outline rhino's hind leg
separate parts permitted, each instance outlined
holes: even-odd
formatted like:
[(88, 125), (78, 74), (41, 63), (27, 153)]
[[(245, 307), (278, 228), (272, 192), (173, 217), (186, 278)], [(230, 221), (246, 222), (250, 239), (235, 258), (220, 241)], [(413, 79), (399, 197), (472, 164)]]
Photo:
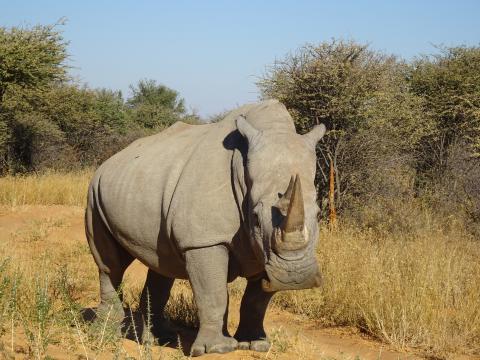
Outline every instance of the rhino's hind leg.
[(91, 202), (86, 210), (86, 235), (92, 253), (99, 270), (100, 294), (100, 303), (97, 309), (97, 315), (110, 319), (118, 321), (122, 321), (125, 316), (122, 303), (122, 298), (120, 286), (125, 271), (134, 259), (129, 253), (118, 244), (101, 219), (96, 208), (92, 209)]
[(121, 285), (124, 273), (127, 268), (133, 260), (133, 257), (128, 253), (115, 244), (118, 248), (114, 250), (114, 244), (108, 244), (110, 245), (105, 247), (105, 252), (108, 252), (108, 268), (106, 269), (99, 268), (100, 292), (100, 303), (97, 309), (97, 313), (102, 315), (106, 314), (111, 319), (121, 321), (124, 319), (125, 315), (122, 302), (123, 298), (121, 291)]
[(200, 321), (200, 328), (196, 338), (192, 346), (191, 351), (191, 356), (198, 356), (206, 353), (224, 353), (232, 351), (237, 348), (237, 342), (234, 338), (224, 335), (224, 317), (227, 310), (228, 299), (227, 284), (228, 262), (229, 257), (227, 248), (221, 244), (217, 246), (188, 250), (185, 255), (186, 261), (186, 266), (195, 299), (198, 309)]
[(274, 292), (263, 292), (261, 285), (261, 279), (257, 280), (248, 282), (241, 304), (240, 313), (240, 322), (235, 337), (239, 343), (239, 349), (246, 350), (250, 349), (250, 350), (266, 352), (270, 347), (270, 343), (267, 338), (263, 325), (264, 318), (268, 304)]
[(177, 340), (177, 335), (164, 315), (164, 309), (169, 297), (172, 286), (174, 282), (174, 279), (163, 276), (149, 269), (144, 287), (142, 293), (140, 301), (140, 308), (142, 313), (143, 327), (143, 341), (147, 341), (150, 335), (157, 339), (159, 344), (163, 345), (167, 343), (175, 343)]

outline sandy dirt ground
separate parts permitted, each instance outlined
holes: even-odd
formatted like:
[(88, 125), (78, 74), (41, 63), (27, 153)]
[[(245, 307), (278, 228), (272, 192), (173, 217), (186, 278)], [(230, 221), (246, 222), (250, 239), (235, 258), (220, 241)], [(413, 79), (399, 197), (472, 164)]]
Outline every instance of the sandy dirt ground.
[[(382, 359), (410, 359), (419, 358), (412, 352), (398, 352), (388, 346), (371, 339), (352, 328), (325, 328), (316, 322), (273, 307), (267, 313), (265, 327), (271, 337), (272, 333), (279, 340), (269, 353), (256, 353), (248, 351), (238, 351), (228, 354), (207, 354), (202, 359)], [(77, 207), (55, 206), (27, 206), (21, 207), (0, 209), (0, 242), (12, 249), (15, 261), (23, 261), (29, 257), (33, 259), (40, 254), (47, 252), (55, 256), (61, 248), (75, 249), (77, 247), (85, 248), (85, 241), (83, 222), (83, 209)], [(87, 308), (95, 306), (98, 300), (98, 288), (93, 260), (86, 253), (80, 257), (72, 256), (71, 262), (84, 262), (77, 267), (79, 272), (78, 277), (87, 284), (79, 302)], [(25, 337), (20, 331), (12, 336), (4, 335), (5, 358), (27, 359)], [(48, 356), (57, 359), (87, 359), (79, 344), (78, 350), (65, 349), (53, 343), (49, 347)], [(178, 348), (154, 346), (153, 351), (153, 359), (178, 359), (185, 358)], [(144, 282), (146, 270), (142, 264), (135, 262), (127, 271), (127, 283), (132, 282), (138, 285)], [(179, 335), (184, 353), (188, 354), (189, 347), (195, 336), (195, 329), (179, 328)], [(238, 323), (239, 299), (231, 300), (229, 330), (233, 333)], [(138, 345), (135, 341), (124, 339), (122, 343), (123, 349), (133, 358), (140, 358)], [(38, 237), (37, 241), (22, 244), (17, 240), (23, 236)], [(82, 272), (83, 267), (90, 269), (84, 279)], [(12, 342), (16, 344), (9, 350), (8, 344)], [(104, 354), (99, 358), (113, 358)]]

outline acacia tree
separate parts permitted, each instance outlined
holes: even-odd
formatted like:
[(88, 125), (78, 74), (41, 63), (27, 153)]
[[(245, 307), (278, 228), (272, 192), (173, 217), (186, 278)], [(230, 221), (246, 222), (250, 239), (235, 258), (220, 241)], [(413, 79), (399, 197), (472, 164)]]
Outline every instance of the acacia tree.
[(432, 171), (439, 174), (446, 169), (450, 145), (460, 142), (466, 145), (468, 153), (476, 157), (480, 156), (480, 47), (454, 47), (452, 48), (442, 48), (440, 53), (430, 56), (423, 56), (414, 62), (410, 78), (410, 85), (413, 92), (425, 100), (423, 111), (435, 124), (435, 131), (422, 142), (424, 156), (421, 171)]
[(30, 29), (15, 27), (10, 28), (0, 27), (0, 103), (9, 87), (16, 86), (24, 88), (37, 88), (48, 84), (57, 80), (64, 80), (66, 77), (66, 66), (65, 61), (67, 57), (66, 47), (68, 43), (64, 41), (61, 33), (57, 27), (63, 23), (59, 23), (54, 25), (37, 25)]
[(419, 147), (421, 155), (417, 164), (419, 189), (423, 191), (432, 189), (431, 193), (450, 211), (463, 212), (471, 223), (470, 227), (476, 235), (480, 234), (480, 81), (480, 46), (462, 47), (440, 48), (440, 52), (434, 55), (421, 57), (414, 62), (409, 84), (413, 92), (424, 99), (423, 113), (434, 123), (434, 131), (422, 140)]
[(149, 80), (145, 79), (140, 81), (134, 86), (130, 86), (132, 95), (127, 101), (127, 105), (130, 107), (133, 120), (143, 127), (150, 129), (169, 126), (183, 115), (185, 115), (185, 108), (184, 99), (180, 98), (178, 92), (163, 85), (158, 83), (154, 80)]
[(28, 107), (27, 102), (23, 101), (26, 97), (30, 97), (32, 101), (37, 101), (41, 98), (44, 88), (53, 82), (65, 80), (67, 67), (65, 63), (67, 56), (66, 48), (67, 44), (64, 40), (61, 33), (58, 29), (59, 24), (44, 26), (40, 25), (29, 28), (14, 27), (10, 28), (0, 27), (0, 172), (5, 170), (15, 157), (12, 147), (13, 136), (15, 131), (20, 131), (21, 127), (17, 127), (16, 118), (12, 112), (12, 107), (17, 108), (21, 101), (24, 107)]
[(400, 191), (391, 188), (397, 186), (397, 182), (385, 175), (387, 168), (401, 170), (408, 173), (409, 166), (408, 161), (413, 158), (415, 145), (429, 130), (428, 124), (422, 124), (420, 110), (422, 100), (410, 93), (407, 85), (408, 66), (396, 58), (369, 49), (367, 45), (343, 41), (332, 40), (318, 45), (306, 45), (283, 59), (275, 62), (258, 83), (263, 98), (276, 98), (286, 105), (293, 117), (298, 131), (304, 133), (320, 122), (325, 123), (329, 131), (322, 142), (317, 146), (318, 156), (318, 166), (317, 181), (319, 194), (325, 198), (328, 181), (329, 167), (333, 166), (336, 176), (336, 191), (338, 206), (342, 208), (342, 200), (346, 195), (357, 196), (373, 192)]
[(0, 173), (34, 171), (50, 168), (72, 168), (96, 165), (135, 139), (162, 128), (180, 119), (192, 123), (198, 122), (198, 115), (185, 113), (184, 101), (179, 96), (177, 92), (151, 80), (142, 80), (132, 88), (132, 97), (126, 103), (120, 91), (114, 91), (106, 89), (92, 89), (72, 81), (68, 78), (66, 62), (67, 58), (66, 44), (57, 25), (37, 26), (30, 28), (0, 28)]

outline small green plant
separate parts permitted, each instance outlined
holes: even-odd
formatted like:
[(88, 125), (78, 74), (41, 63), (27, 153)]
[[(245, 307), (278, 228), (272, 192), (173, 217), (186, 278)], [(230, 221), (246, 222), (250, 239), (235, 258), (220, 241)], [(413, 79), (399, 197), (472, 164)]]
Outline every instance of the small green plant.
[(154, 340), (153, 336), (151, 332), (151, 324), (150, 296), (147, 297), (147, 318), (144, 324), (142, 331), (141, 337), (139, 336), (134, 316), (134, 311), (129, 307), (130, 327), (137, 345), (138, 358), (141, 360), (152, 360), (153, 356), (152, 351), (152, 347), (154, 344)]
[(29, 351), (31, 355), (38, 359), (45, 358), (46, 354), (47, 348), (52, 341), (55, 330), (53, 326), (55, 321), (53, 307), (53, 300), (49, 291), (50, 282), (48, 277), (35, 279), (33, 298), (29, 299), (24, 298), (20, 314), (20, 319), (27, 339)]
[(13, 343), (14, 339), (13, 330), (15, 319), (15, 313), (17, 301), (17, 291), (19, 280), (19, 278), (15, 272), (12, 276), (9, 272), (10, 259), (4, 259), (0, 264), (0, 337), (6, 335), (9, 326), (11, 330), (11, 348), (13, 348)]
[(99, 313), (97, 318), (94, 322), (89, 325), (88, 330), (88, 337), (90, 345), (97, 355), (103, 352), (108, 349), (116, 348), (121, 337), (120, 326), (118, 320), (112, 318), (113, 305), (108, 312), (104, 314)]

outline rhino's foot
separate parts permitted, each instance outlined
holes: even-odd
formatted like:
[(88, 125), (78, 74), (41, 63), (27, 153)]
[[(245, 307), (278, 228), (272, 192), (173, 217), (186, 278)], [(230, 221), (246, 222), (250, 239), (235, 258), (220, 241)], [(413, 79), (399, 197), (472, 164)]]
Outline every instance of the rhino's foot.
[(118, 337), (123, 337), (124, 335), (123, 322), (125, 318), (125, 313), (123, 308), (121, 304), (117, 303), (106, 303), (104, 302), (99, 304), (99, 305), (95, 311), (95, 317), (93, 321), (95, 325), (101, 328), (105, 328), (107, 325), (110, 329), (115, 330), (115, 335)]
[(250, 350), (260, 352), (267, 352), (270, 348), (271, 344), (270, 343), (267, 339), (258, 339), (260, 340), (244, 341), (240, 341), (238, 344), (238, 349), (241, 350)]
[(243, 350), (250, 350), (260, 352), (267, 352), (270, 348), (271, 345), (264, 331), (257, 331), (253, 330), (247, 331), (248, 330), (243, 331), (239, 330), (235, 335), (235, 337), (238, 341), (238, 349)]
[(206, 332), (208, 333), (199, 333), (195, 341), (192, 346), (191, 351), (191, 357), (200, 356), (206, 353), (227, 353), (236, 350), (238, 346), (238, 342), (234, 338), (226, 336), (220, 333)]
[(125, 313), (121, 303), (100, 303), (96, 310), (95, 322), (104, 323), (111, 323), (109, 324), (117, 323), (120, 329), (125, 318)]

